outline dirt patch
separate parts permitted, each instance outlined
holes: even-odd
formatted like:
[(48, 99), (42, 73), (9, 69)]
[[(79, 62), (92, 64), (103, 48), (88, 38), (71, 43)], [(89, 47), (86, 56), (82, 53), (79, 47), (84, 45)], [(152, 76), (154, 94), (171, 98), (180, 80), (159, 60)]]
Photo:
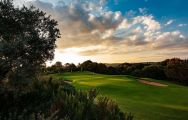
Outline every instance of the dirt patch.
[(155, 86), (163, 87), (167, 87), (169, 85), (161, 84), (163, 83), (154, 82), (143, 80), (139, 80), (139, 82), (145, 84)]
[(65, 81), (67, 80), (63, 81), (68, 84), (72, 84), (72, 81)]

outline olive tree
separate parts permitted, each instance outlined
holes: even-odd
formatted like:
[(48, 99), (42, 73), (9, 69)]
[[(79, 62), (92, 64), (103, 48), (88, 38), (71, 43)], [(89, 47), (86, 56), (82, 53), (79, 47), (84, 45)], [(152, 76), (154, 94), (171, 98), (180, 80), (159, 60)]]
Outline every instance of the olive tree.
[[(25, 79), (31, 80), (31, 78), (35, 77), (37, 73), (38, 68), (48, 60), (52, 60), (54, 56), (55, 42), (60, 36), (59, 28), (58, 30), (57, 26), (57, 22), (49, 16), (47, 16), (45, 12), (39, 10), (32, 6), (30, 7), (26, 7), (24, 6), (20, 8), (15, 8), (12, 1), (8, 0), (1, 0), (0, 3), (0, 63), (0, 69), (1, 77), (8, 78), (9, 81), (13, 80), (14, 82)], [(6, 68), (6, 70), (1, 70), (1, 68)]]

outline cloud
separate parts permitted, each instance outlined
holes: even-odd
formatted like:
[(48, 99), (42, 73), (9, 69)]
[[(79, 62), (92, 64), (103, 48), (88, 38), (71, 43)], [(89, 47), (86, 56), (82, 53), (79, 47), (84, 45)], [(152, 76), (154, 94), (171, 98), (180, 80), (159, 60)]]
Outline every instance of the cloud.
[(136, 12), (137, 11), (131, 10), (130, 10), (126, 12), (126, 16), (129, 17), (131, 17), (135, 16)]
[(139, 8), (139, 12), (144, 15), (147, 13), (147, 9), (145, 8)]
[(13, 0), (14, 5), (17, 7), (24, 5), (22, 4), (28, 4), (26, 3), (34, 0)]
[(155, 31), (161, 29), (161, 26), (159, 22), (153, 19), (155, 18), (151, 15), (147, 16), (146, 15), (144, 16), (138, 16), (134, 18), (133, 24), (140, 24), (144, 25), (144, 29), (151, 30), (151, 31)]
[(159, 49), (168, 49), (170, 50), (172, 48), (176, 48), (174, 49), (180, 48), (182, 49), (187, 48), (188, 44), (188, 39), (184, 36), (182, 35), (180, 31), (175, 31), (171, 32), (165, 32), (161, 34), (158, 36), (153, 44), (153, 47)]
[(187, 24), (179, 24), (178, 27), (183, 27), (187, 26)]
[(166, 26), (171, 25), (174, 21), (175, 20), (170, 20), (164, 25)]
[[(80, 48), (76, 49), (81, 56), (113, 55), (119, 54), (124, 55), (130, 54), (131, 55), (141, 53), (145, 56), (147, 52), (152, 52), (158, 54), (160, 51), (168, 49), (169, 51), (172, 49), (187, 49), (188, 45), (188, 41), (187, 37), (183, 35), (180, 31), (171, 31), (163, 32), (163, 25), (158, 21), (157, 21), (153, 15), (146, 15), (146, 8), (140, 8), (139, 11), (144, 15), (135, 16), (135, 11), (128, 11), (126, 16), (123, 16), (119, 10), (115, 12), (105, 8), (105, 0), (101, 0), (97, 1), (91, 0), (88, 1), (84, 0), (80, 2), (79, 0), (71, 0), (72, 2), (65, 0), (61, 0), (61, 3), (57, 4), (54, 4), (37, 0), (35, 1), (26, 2), (27, 6), (32, 4), (37, 7), (45, 11), (58, 21), (60, 30), (61, 30), (62, 38), (57, 41), (58, 51), (65, 51), (70, 48)], [(164, 25), (166, 26), (172, 24), (175, 20), (170, 20)], [(180, 24), (179, 27), (185, 26)], [(101, 46), (99, 47), (93, 47), (95, 46)]]

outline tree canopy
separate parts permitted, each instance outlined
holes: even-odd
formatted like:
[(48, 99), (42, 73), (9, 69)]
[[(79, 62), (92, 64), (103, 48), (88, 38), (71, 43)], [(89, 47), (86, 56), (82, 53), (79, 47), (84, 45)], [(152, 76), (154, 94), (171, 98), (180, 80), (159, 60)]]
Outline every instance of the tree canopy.
[(14, 78), (16, 73), (17, 77), (19, 77), (19, 72), (22, 78), (24, 74), (28, 78), (31, 74), (33, 77), (36, 72), (37, 67), (44, 63), (48, 60), (52, 60), (54, 56), (55, 42), (60, 36), (59, 28), (58, 30), (57, 26), (57, 22), (49, 16), (47, 16), (45, 12), (39, 10), (32, 6), (28, 8), (24, 6), (20, 8), (14, 8), (12, 1), (8, 0), (2, 0), (0, 3), (0, 59), (0, 64), (2, 68), (6, 68), (6, 70), (0, 70), (1, 78), (6, 76)]

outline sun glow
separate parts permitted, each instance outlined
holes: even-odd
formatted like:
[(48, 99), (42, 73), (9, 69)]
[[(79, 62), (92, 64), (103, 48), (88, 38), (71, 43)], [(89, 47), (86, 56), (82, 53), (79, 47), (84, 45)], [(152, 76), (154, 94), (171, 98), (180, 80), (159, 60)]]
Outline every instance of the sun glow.
[(60, 50), (55, 50), (55, 54), (54, 59), (53, 61), (49, 61), (46, 63), (48, 67), (49, 66), (53, 64), (58, 61), (62, 62), (62, 64), (64, 64), (68, 62), (68, 63), (72, 63), (76, 64), (81, 63), (89, 59), (88, 57), (83, 56), (79, 55), (79, 53), (80, 49), (78, 48), (69, 48), (62, 51)]

